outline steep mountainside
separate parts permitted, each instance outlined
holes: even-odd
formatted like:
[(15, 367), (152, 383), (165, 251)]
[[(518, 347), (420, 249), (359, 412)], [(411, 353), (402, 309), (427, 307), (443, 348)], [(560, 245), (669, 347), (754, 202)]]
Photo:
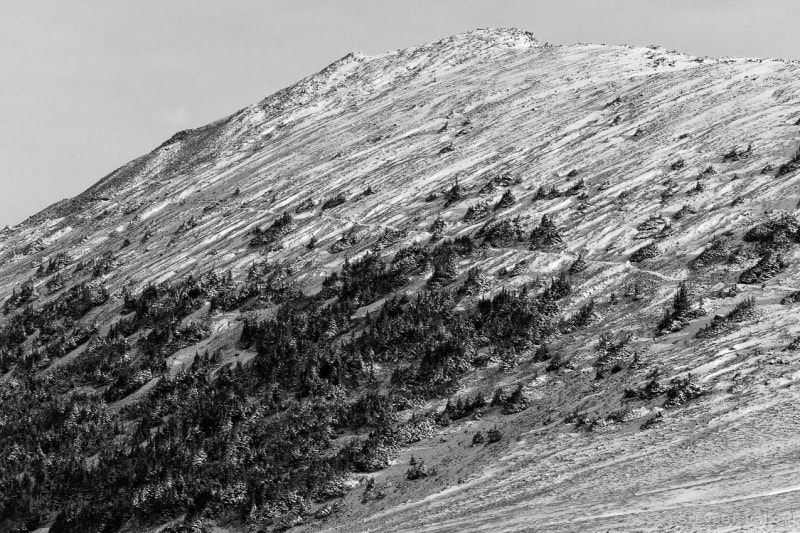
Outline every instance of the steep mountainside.
[(68, 531), (246, 531), (480, 531), (737, 530), (798, 530), (800, 377), (800, 260), (800, 64), (780, 60), (698, 58), (657, 47), (549, 46), (518, 30), (479, 30), (375, 57), (351, 53), (320, 72), (220, 121), (177, 134), (150, 153), (120, 168), (74, 199), (61, 201), (0, 235), (0, 531)]

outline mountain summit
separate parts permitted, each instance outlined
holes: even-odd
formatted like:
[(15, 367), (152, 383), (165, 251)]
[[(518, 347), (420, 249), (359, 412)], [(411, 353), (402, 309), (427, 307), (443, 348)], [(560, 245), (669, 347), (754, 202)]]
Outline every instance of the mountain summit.
[(148, 154), (127, 163), (75, 198), (59, 202), (0, 235), (0, 529), (67, 531), (550, 531), (708, 529), (731, 523), (744, 530), (777, 515), (777, 530), (795, 531), (797, 388), (800, 372), (798, 309), (800, 162), (800, 64), (781, 60), (695, 57), (658, 47), (540, 45), (528, 31), (483, 29), (375, 56), (352, 53), (309, 77), (215, 123), (177, 133)]

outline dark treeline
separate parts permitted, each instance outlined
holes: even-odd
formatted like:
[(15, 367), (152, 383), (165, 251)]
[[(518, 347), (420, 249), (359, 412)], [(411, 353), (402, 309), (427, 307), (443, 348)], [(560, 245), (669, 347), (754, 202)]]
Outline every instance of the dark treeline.
[[(126, 524), (148, 524), (185, 514), (187, 523), (200, 516), (223, 516), (231, 520), (279, 527), (310, 518), (313, 505), (344, 495), (346, 474), (384, 468), (395, 450), (428, 434), (439, 417), (424, 412), (399, 425), (397, 413), (425, 399), (452, 395), (463, 374), (485, 363), (484, 353), (510, 353), (540, 345), (560, 329), (558, 301), (570, 292), (569, 280), (562, 275), (538, 292), (529, 285), (515, 291), (504, 290), (457, 311), (456, 262), (477, 250), (471, 238), (467, 237), (433, 246), (413, 245), (398, 251), (390, 263), (371, 251), (325, 279), (320, 292), (306, 296), (294, 286), (288, 269), (263, 262), (252, 266), (244, 283), (235, 284), (230, 274), (205, 273), (170, 284), (151, 285), (136, 294), (124, 289), (118, 319), (105, 331), (79, 320), (109, 299), (101, 286), (79, 283), (42, 308), (22, 307), (0, 332), (0, 355), (11, 384), (3, 388), (0, 444), (0, 530), (23, 531), (54, 521), (51, 531), (116, 531)], [(166, 357), (209, 336), (213, 312), (271, 309), (261, 320), (245, 312), (238, 349), (254, 356), (246, 363), (225, 363), (219, 353), (198, 354), (190, 366), (173, 375), (166, 369)], [(414, 295), (398, 293), (412, 278), (433, 271), (426, 289)], [(37, 372), (36, 361), (59, 358), (80, 345), (81, 349), (53, 369)], [(109, 404), (147, 387), (119, 410)], [(372, 313), (356, 313), (362, 306), (384, 300)]]

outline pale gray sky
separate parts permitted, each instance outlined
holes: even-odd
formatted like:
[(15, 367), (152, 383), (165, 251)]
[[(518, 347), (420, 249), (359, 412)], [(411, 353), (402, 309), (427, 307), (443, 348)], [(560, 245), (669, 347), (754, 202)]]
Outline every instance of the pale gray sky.
[(203, 125), (252, 103), (316, 71), (352, 50), (374, 53), (418, 44), (479, 27), (516, 27), (530, 31), (541, 41), (562, 44), (581, 42), (642, 45), (657, 44), (702, 56), (739, 55), (800, 59), (800, 3), (795, 0), (349, 0), (135, 0), (0, 0), (0, 226), (17, 223), (59, 199), (76, 195), (114, 169), (157, 146), (177, 130)]

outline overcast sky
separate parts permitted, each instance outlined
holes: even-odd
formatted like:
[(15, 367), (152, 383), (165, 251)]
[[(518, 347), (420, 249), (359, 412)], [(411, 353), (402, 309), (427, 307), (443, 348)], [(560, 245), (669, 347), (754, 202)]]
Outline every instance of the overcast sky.
[(0, 227), (19, 222), (57, 200), (76, 195), (122, 164), (153, 149), (177, 130), (200, 126), (238, 110), (320, 69), (352, 50), (373, 54), (422, 43), (478, 27), (516, 27), (531, 31), (540, 41), (561, 44), (580, 42), (642, 45), (657, 44), (697, 55), (738, 55), (800, 59), (800, 3), (796, 0), (379, 0), (134, 0), (0, 0)]

